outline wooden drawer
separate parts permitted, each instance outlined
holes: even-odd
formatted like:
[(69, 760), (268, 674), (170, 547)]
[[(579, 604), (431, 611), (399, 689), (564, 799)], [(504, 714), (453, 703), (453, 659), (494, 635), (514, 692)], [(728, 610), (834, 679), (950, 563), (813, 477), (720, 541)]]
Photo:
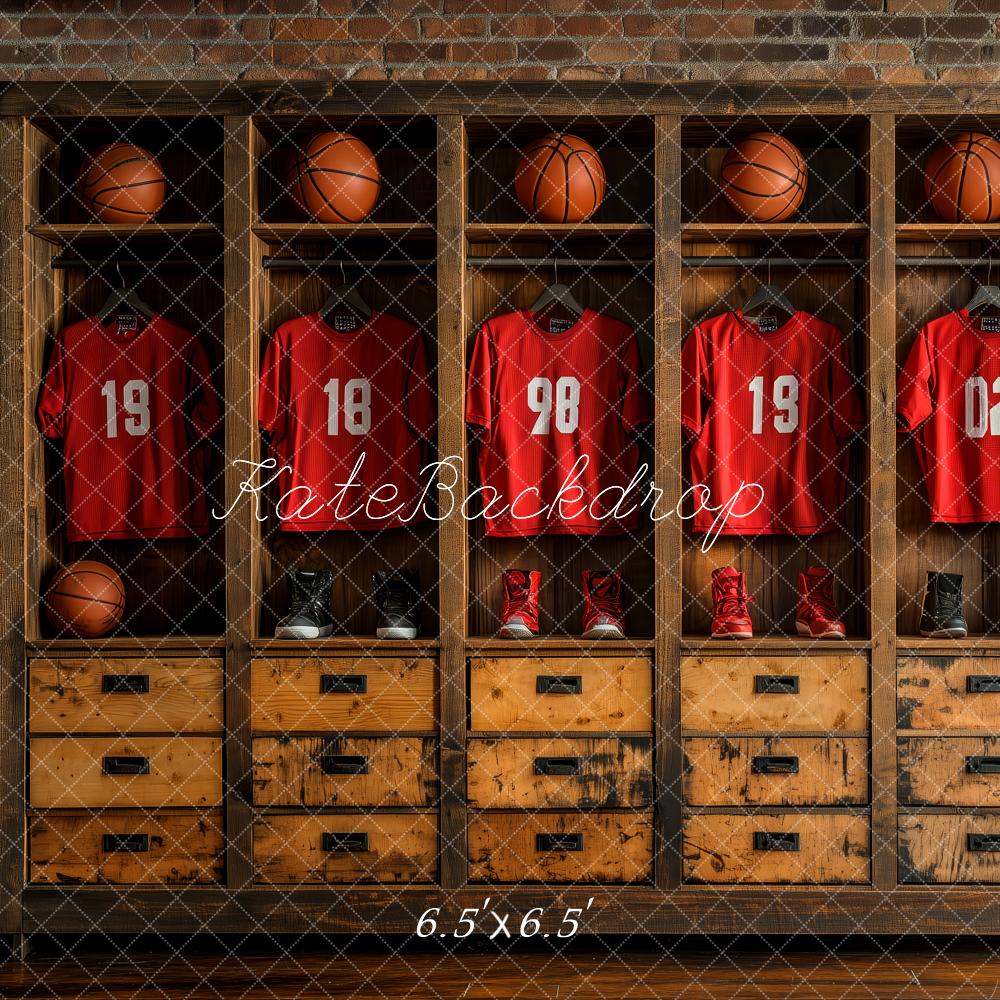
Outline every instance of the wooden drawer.
[(979, 730), (992, 733), (1000, 729), (1000, 658), (935, 656), (913, 655), (899, 658), (897, 662), (897, 727), (903, 729), (946, 729)]
[(255, 804), (261, 806), (347, 806), (351, 807), (430, 806), (435, 804), (438, 796), (436, 740), (432, 738), (406, 737), (373, 738), (302, 736), (293, 738), (257, 737), (253, 739), (253, 783)]
[(113, 732), (221, 732), (223, 728), (223, 672), (221, 660), (200, 658), (155, 659), (149, 658), (61, 659), (31, 659), (29, 666), (29, 731), (34, 732), (104, 733)]
[(618, 738), (520, 738), (470, 739), (468, 745), (468, 766), (467, 787), (469, 804), (481, 808), (610, 808), (651, 806), (653, 801), (652, 742), (648, 737), (622, 737)]
[(469, 820), (469, 878), (471, 882), (506, 883), (540, 882), (545, 883), (577, 882), (628, 883), (648, 881), (652, 878), (653, 833), (651, 812), (551, 813), (496, 812), (474, 814)]
[(768, 805), (857, 805), (867, 803), (869, 796), (868, 739), (860, 737), (704, 737), (683, 739), (684, 759), (683, 789), (685, 803), (698, 806)]
[(868, 663), (866, 657), (848, 654), (810, 658), (761, 655), (751, 657), (719, 655), (685, 656), (681, 664), (681, 719), (683, 730), (690, 732), (860, 732), (868, 730)]
[(649, 658), (629, 656), (574, 657), (472, 658), (470, 667), (471, 729), (483, 732), (652, 732), (652, 667)]
[(1000, 737), (902, 737), (897, 739), (898, 757), (898, 796), (901, 803), (911, 805), (919, 804), (982, 807), (1000, 807)]
[(49, 812), (28, 817), (29, 877), (31, 882), (63, 885), (78, 884), (140, 884), (175, 885), (218, 883), (223, 881), (225, 848), (222, 811), (188, 811), (151, 812), (143, 810), (123, 810), (107, 811), (72, 810), (63, 812)]
[(428, 658), (327, 658), (311, 657), (306, 659), (280, 658), (257, 658), (252, 663), (252, 726), (257, 731), (287, 732), (320, 730), (386, 732), (427, 732), (436, 727), (436, 662)]
[(913, 814), (898, 816), (898, 835), (899, 881), (906, 884), (1000, 883), (1000, 815)]
[(217, 806), (222, 804), (222, 739), (206, 737), (174, 736), (170, 737), (92, 737), (79, 739), (71, 737), (33, 738), (29, 741), (29, 801), (31, 806), (48, 808)]
[(265, 884), (364, 883), (401, 883), (430, 882), (436, 880), (439, 850), (437, 813), (328, 814), (324, 815), (268, 815), (254, 820), (253, 853), (256, 882)]
[(870, 830), (867, 816), (844, 813), (803, 813), (731, 814), (699, 814), (685, 816), (683, 823), (683, 872), (685, 881), (702, 883), (819, 884), (867, 883), (870, 879)]

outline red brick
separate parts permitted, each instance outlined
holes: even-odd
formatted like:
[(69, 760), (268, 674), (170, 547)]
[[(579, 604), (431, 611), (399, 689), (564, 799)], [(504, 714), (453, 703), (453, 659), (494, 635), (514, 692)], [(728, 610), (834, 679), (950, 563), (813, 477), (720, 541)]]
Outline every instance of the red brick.
[(123, 15), (141, 15), (147, 17), (159, 17), (176, 14), (190, 14), (193, 10), (192, 0), (122, 0), (121, 11)]
[(679, 17), (675, 17), (651, 15), (624, 15), (623, 20), (623, 28), (625, 37), (654, 37), (679, 36), (681, 32), (681, 21)]
[(553, 17), (545, 15), (507, 17), (493, 18), (490, 26), (491, 34), (495, 36), (508, 36), (532, 38), (547, 38), (554, 34), (556, 22)]
[(203, 65), (242, 65), (271, 61), (271, 45), (252, 45), (234, 41), (200, 45), (196, 53), (196, 61)]
[(398, 63), (404, 63), (424, 61), (432, 61), (441, 62), (447, 60), (447, 44), (442, 42), (422, 43), (398, 42), (390, 42), (385, 47), (385, 57), (387, 62)]
[(140, 17), (123, 17), (118, 19), (100, 18), (78, 18), (73, 21), (74, 32), (78, 38), (94, 40), (140, 38), (145, 37), (147, 21)]
[(557, 68), (557, 78), (567, 80), (602, 80), (614, 79), (617, 74), (617, 69), (613, 70), (592, 66), (567, 66)]
[(0, 39), (11, 39), (19, 36), (19, 22), (13, 18), (0, 16)]
[(193, 48), (188, 44), (151, 42), (153, 43), (137, 43), (129, 46), (129, 58), (138, 65), (163, 65), (184, 64), (192, 62)]
[(940, 75), (940, 80), (945, 83), (960, 83), (995, 84), (1000, 78), (1000, 68), (994, 67), (949, 67), (941, 70)]
[(581, 59), (584, 55), (581, 46), (573, 42), (555, 39), (555, 40), (528, 41), (520, 42), (517, 48), (518, 58), (545, 62), (549, 61), (556, 62)]
[(714, 38), (751, 37), (754, 33), (754, 18), (747, 15), (707, 15), (691, 14), (686, 17), (684, 29), (685, 36), (689, 38)]
[(905, 44), (899, 43), (894, 44), (890, 43), (879, 43), (877, 49), (877, 56), (878, 62), (883, 64), (902, 63), (907, 63), (911, 61), (913, 56), (913, 51), (911, 47)]
[(525, 81), (551, 79), (554, 75), (552, 69), (543, 65), (521, 64), (502, 67), (500, 71), (503, 75), (504, 79)]
[(661, 41), (654, 44), (651, 55), (651, 61), (655, 63), (677, 63), (681, 61), (682, 46), (680, 42), (672, 41)]
[(68, 26), (67, 20), (55, 17), (26, 17), (20, 20), (21, 34), (26, 37), (48, 37), (60, 35)]
[(649, 59), (650, 45), (649, 40), (624, 40), (612, 42), (600, 42), (589, 45), (587, 54), (590, 61), (597, 64), (612, 63), (631, 63)]
[[(127, 63), (129, 58), (129, 47), (124, 44), (102, 44), (98, 45), (74, 44), (63, 44), (60, 49), (62, 60), (68, 64), (117, 63)], [(14, 61), (3, 55), (2, 50), (7, 46), (0, 46), (0, 64)]]
[(448, 44), (447, 61), (458, 64), (469, 63), (497, 63), (514, 61), (517, 51), (513, 42), (507, 42), (493, 41), (491, 42), (453, 42)]
[(487, 20), (483, 17), (466, 17), (464, 18), (421, 18), (420, 23), (422, 37), (429, 39), (440, 39), (474, 37), (485, 35), (487, 31)]
[(271, 20), (267, 18), (254, 18), (241, 20), (239, 27), (241, 36), (248, 40), (253, 40), (257, 41), (269, 39), (271, 36)]
[(503, 69), (496, 70), (485, 67), (466, 67), (459, 65), (445, 65), (425, 68), (420, 75), (421, 79), (438, 80), (484, 80), (491, 79), (498, 75), (502, 75)]
[[(654, 0), (654, 8), (660, 10), (673, 10), (690, 6), (689, 0)], [(721, 9), (723, 6), (723, 0), (699, 0), (698, 4), (699, 8), (706, 9)]]
[(879, 73), (879, 78), (884, 82), (900, 84), (926, 83), (933, 78), (926, 68), (919, 66), (897, 66), (882, 68)]
[(888, 14), (901, 13), (928, 13), (947, 12), (950, 8), (950, 0), (887, 0), (886, 9)]
[(380, 41), (385, 41), (391, 39), (416, 39), (418, 35), (418, 21), (411, 19), (392, 19), (372, 17), (355, 17), (347, 19), (349, 37), (356, 39), (370, 39)]
[(849, 62), (874, 62), (877, 57), (877, 47), (874, 43), (844, 42), (838, 46), (837, 53), (840, 58)]
[(986, 17), (957, 16), (927, 18), (925, 22), (925, 30), (927, 38), (942, 39), (982, 39), (990, 34), (992, 26), (990, 19)]
[(351, 80), (384, 80), (388, 78), (388, 73), (385, 67), (376, 65), (364, 65), (356, 68), (350, 71), (348, 75)]
[(571, 16), (558, 19), (556, 27), (556, 34), (560, 37), (568, 36), (579, 37), (603, 37), (612, 35), (620, 37), (623, 31), (622, 17), (591, 15), (589, 16)]
[(322, 15), (348, 15), (354, 10), (353, 0), (319, 0), (319, 13)]
[(273, 45), (274, 61), (277, 66), (303, 66), (313, 63), (337, 65), (364, 62), (378, 62), (382, 56), (380, 47), (361, 44), (335, 44), (311, 45), (291, 43), (283, 43)]
[(348, 40), (347, 19), (314, 18), (276, 18), (273, 23), (273, 36), (275, 40), (286, 41), (315, 41)]
[(172, 40), (183, 39), (197, 40), (210, 39), (217, 39), (233, 32), (234, 27), (233, 22), (220, 18), (185, 18), (151, 22), (151, 33), (154, 37)]
[(812, 10), (812, 3), (808, 0), (723, 0), (723, 10), (758, 10), (763, 11), (780, 10)]

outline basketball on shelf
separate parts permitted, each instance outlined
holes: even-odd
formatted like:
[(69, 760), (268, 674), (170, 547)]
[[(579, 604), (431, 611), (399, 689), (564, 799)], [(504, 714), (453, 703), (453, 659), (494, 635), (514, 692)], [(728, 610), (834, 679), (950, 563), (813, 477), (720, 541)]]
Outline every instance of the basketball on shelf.
[(978, 223), (991, 222), (1000, 218), (1000, 142), (988, 135), (976, 132), (962, 132), (950, 137), (933, 151), (926, 164), (924, 179), (925, 194), (935, 213), (944, 221)]
[(163, 170), (153, 153), (134, 145), (118, 143), (101, 147), (87, 158), (80, 173), (78, 184), (79, 195), (97, 219), (108, 224), (142, 224), (152, 221), (164, 203), (167, 189), (167, 181)]
[(294, 200), (307, 216), (324, 223), (359, 223), (375, 208), (381, 187), (381, 176), (374, 154), (366, 144), (355, 136), (336, 131), (326, 131), (315, 134), (299, 147), (295, 148), (289, 158), (288, 186)]
[(606, 187), (605, 169), (599, 155), (590, 143), (579, 137), (562, 133), (552, 133), (533, 141), (523, 152), (515, 174), (515, 193), (523, 208), (534, 218), (546, 223), (572, 223), (584, 221), (594, 213), (604, 198)]
[(94, 638), (107, 635), (120, 623), (124, 611), (125, 595), (123, 583), (117, 572), (105, 564), (90, 560), (80, 560), (66, 566), (57, 572), (45, 595), (44, 604), (47, 617), (54, 628), (60, 633), (68, 633), (79, 638)]
[(801, 206), (806, 190), (808, 173), (805, 159), (795, 145), (780, 135), (768, 132), (760, 132), (745, 137), (728, 150), (722, 162), (720, 174), (721, 189), (727, 200), (737, 212), (751, 220), (759, 222), (777, 222), (789, 220)]

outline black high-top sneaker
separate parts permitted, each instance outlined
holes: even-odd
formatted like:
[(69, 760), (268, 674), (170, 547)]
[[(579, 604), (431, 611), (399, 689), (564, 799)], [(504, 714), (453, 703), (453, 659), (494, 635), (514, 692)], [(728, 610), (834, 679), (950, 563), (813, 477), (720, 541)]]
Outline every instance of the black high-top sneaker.
[(275, 637), (289, 639), (313, 639), (332, 635), (334, 623), (330, 610), (333, 575), (332, 571), (313, 571), (297, 570), (289, 573), (290, 602), (288, 614), (279, 622), (275, 630)]
[(936, 638), (963, 638), (967, 636), (968, 626), (962, 612), (962, 575), (939, 572), (928, 572), (926, 588), (922, 602), (919, 631), (922, 636)]
[(373, 578), (374, 594), (379, 613), (375, 636), (382, 639), (416, 639), (419, 630), (417, 609), (419, 597), (418, 584), (419, 578), (416, 570), (399, 569), (388, 572), (376, 572)]

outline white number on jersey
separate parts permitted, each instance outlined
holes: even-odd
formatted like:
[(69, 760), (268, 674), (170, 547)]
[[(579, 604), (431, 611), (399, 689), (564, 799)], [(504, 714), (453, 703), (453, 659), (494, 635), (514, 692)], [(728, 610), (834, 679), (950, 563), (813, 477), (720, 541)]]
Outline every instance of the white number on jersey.
[[(967, 379), (965, 386), (965, 431), (970, 438), (983, 438), (989, 430), (990, 436), (1000, 436), (1000, 401), (990, 406), (988, 385), (985, 378), (978, 376)], [(993, 394), (1000, 394), (1000, 377), (993, 382), (992, 389)]]
[[(136, 379), (127, 381), (122, 388), (121, 405), (125, 412), (124, 429), (130, 436), (141, 436), (149, 433), (151, 424), (149, 405), (149, 388), (147, 382)], [(102, 386), (101, 394), (106, 398), (106, 432), (108, 438), (116, 438), (118, 434), (118, 408), (116, 383), (110, 379)]]
[(527, 384), (527, 401), (529, 409), (538, 415), (532, 430), (532, 435), (546, 435), (550, 433), (552, 418), (554, 409), (556, 431), (567, 434), (576, 431), (579, 425), (580, 383), (575, 377), (566, 376), (556, 380), (554, 389), (551, 381), (543, 377), (536, 377)]
[[(789, 434), (795, 431), (799, 424), (799, 381), (793, 374), (776, 377), (772, 390), (772, 400), (776, 411), (773, 420), (775, 430), (783, 434)], [(752, 397), (753, 406), (752, 433), (763, 434), (765, 384), (763, 376), (757, 376), (750, 382), (748, 387)]]
[(371, 430), (371, 387), (368, 379), (357, 378), (346, 381), (341, 401), (340, 379), (331, 379), (324, 388), (328, 396), (328, 420), (327, 431), (329, 436), (336, 436), (340, 434), (341, 412), (343, 413), (344, 430), (349, 434), (356, 436), (366, 435)]

